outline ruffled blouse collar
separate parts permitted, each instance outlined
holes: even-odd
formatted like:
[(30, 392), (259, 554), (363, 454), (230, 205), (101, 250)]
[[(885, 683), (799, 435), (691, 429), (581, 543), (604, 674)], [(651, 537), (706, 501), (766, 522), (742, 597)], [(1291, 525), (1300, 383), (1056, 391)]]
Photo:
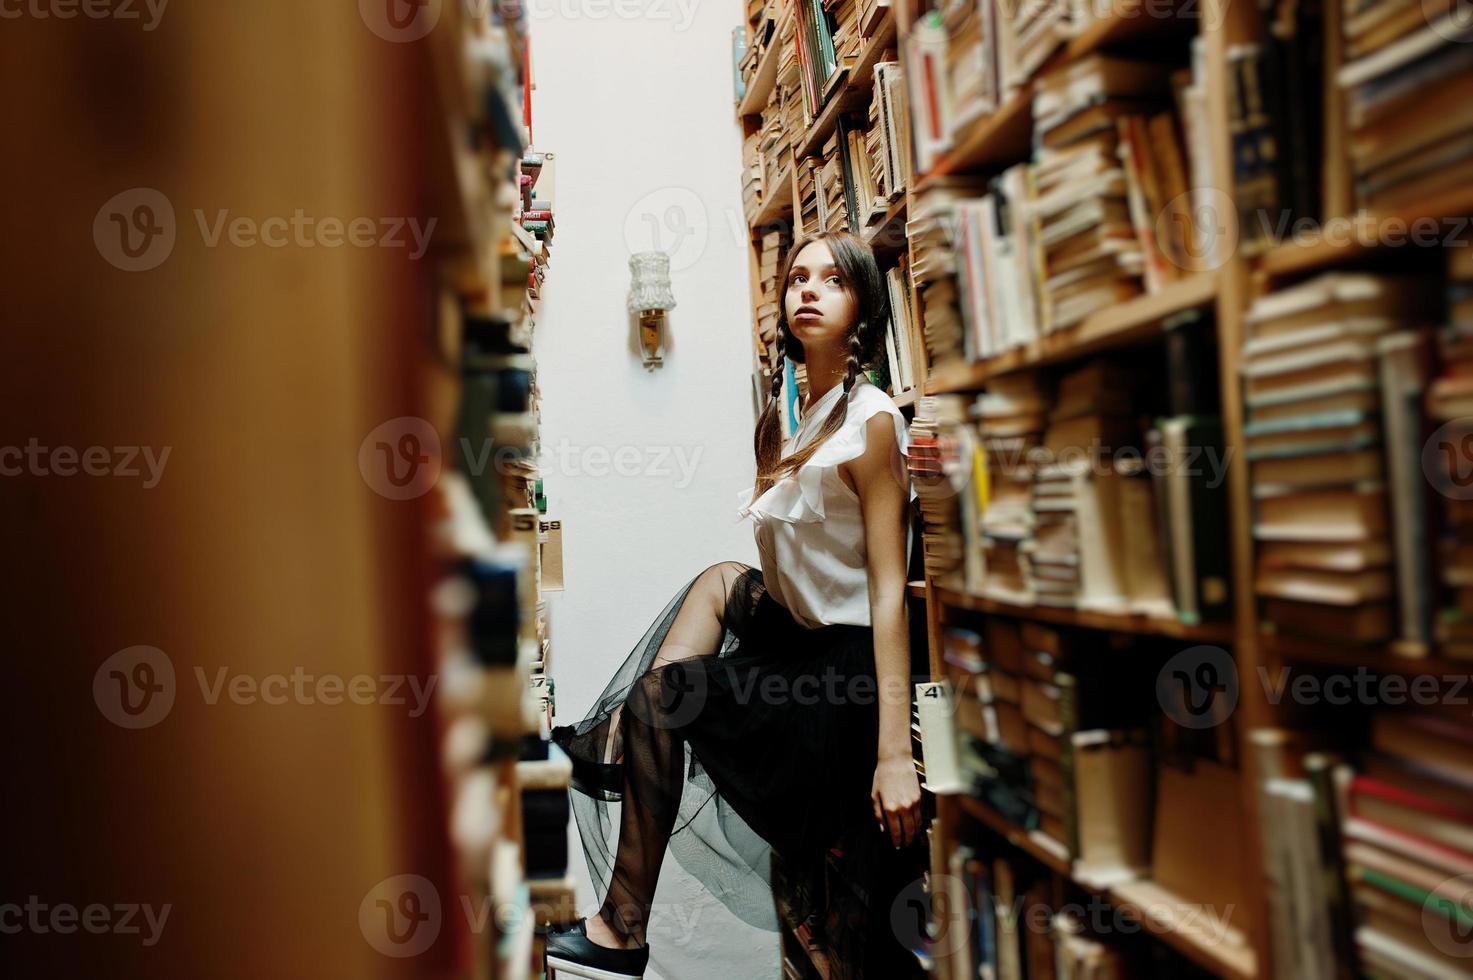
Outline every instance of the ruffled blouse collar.
[[(862, 442), (856, 426), (850, 425), (847, 432), (842, 432), (830, 438), (815, 457), (794, 472), (775, 482), (755, 501), (748, 503), (754, 488), (749, 488), (739, 494), (738, 514), (745, 519), (755, 511), (791, 523), (823, 520), (825, 516), (822, 485), (824, 472), (858, 455), (859, 449), (849, 449), (857, 434)], [(795, 433), (785, 445), (794, 452), (798, 449), (800, 440), (811, 432), (809, 425), (825, 417), (845, 390), (840, 382), (821, 396), (799, 420)], [(857, 379), (849, 390), (852, 395), (861, 384), (869, 383), (867, 379)]]

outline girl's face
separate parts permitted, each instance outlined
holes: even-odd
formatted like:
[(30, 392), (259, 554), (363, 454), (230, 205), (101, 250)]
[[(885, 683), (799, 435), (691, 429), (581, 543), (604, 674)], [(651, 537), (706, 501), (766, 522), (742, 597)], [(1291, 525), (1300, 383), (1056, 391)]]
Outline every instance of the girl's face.
[(828, 243), (820, 240), (804, 247), (793, 262), (785, 288), (785, 310), (790, 330), (806, 350), (827, 346), (839, 346), (845, 341), (856, 315), (856, 301), (851, 291), (843, 284)]

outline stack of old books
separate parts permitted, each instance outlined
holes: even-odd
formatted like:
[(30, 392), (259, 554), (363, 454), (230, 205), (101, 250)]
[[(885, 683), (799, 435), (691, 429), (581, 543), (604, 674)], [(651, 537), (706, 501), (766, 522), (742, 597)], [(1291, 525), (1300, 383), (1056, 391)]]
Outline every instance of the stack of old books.
[[(1245, 442), (1255, 504), (1254, 537), (1258, 541), (1256, 591), (1264, 601), (1265, 618), (1280, 630), (1345, 641), (1384, 642), (1398, 632), (1395, 602), (1399, 572), (1411, 574), (1427, 553), (1417, 527), (1425, 485), (1419, 459), (1413, 469), (1401, 464), (1403, 450), (1420, 457), (1420, 413), (1413, 407), (1425, 383), (1416, 348), (1429, 290), (1412, 280), (1371, 274), (1332, 273), (1263, 296), (1249, 309), (1242, 360), (1245, 383)], [(1407, 613), (1418, 619), (1414, 604), (1426, 601), (1427, 587), (1401, 597)]]
[(1344, 30), (1343, 64), (1336, 78), (1346, 100), (1351, 168), (1357, 205), (1380, 210), (1414, 209), (1444, 192), (1466, 188), (1473, 150), (1473, 43), (1473, 22), (1458, 4), (1433, 0), (1420, 4), (1387, 0), (1372, 0), (1348, 6)]
[(1050, 331), (1072, 326), (1094, 312), (1137, 295), (1142, 291), (1143, 258), (1127, 201), (1128, 186), (1119, 153), (1117, 119), (1138, 113), (1165, 93), (1170, 71), (1161, 66), (1093, 55), (1039, 78), (1034, 102), (1035, 137), (1039, 144), (1035, 168), (1035, 197), (1033, 208), (1044, 259), (1045, 330)]

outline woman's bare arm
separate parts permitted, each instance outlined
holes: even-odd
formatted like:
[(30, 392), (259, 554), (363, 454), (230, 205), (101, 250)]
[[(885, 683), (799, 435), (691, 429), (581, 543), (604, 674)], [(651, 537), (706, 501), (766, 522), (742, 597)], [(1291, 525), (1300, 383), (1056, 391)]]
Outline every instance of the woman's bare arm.
[(872, 794), (877, 820), (889, 831), (896, 846), (909, 842), (919, 830), (919, 783), (913, 763), (910, 733), (911, 688), (908, 611), (906, 597), (907, 478), (904, 457), (899, 451), (892, 416), (881, 412), (866, 422), (866, 453), (841, 467), (847, 470), (860, 501), (865, 530), (869, 594), (879, 695), (879, 762)]

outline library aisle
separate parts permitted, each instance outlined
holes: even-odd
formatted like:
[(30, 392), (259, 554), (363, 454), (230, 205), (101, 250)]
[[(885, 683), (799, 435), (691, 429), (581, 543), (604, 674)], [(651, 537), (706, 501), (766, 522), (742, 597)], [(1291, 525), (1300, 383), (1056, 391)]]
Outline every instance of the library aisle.
[[(7, 128), (0, 482), (11, 694), (4, 745), (9, 833), (0, 863), (0, 949), (17, 977), (459, 977), (468, 980), (1024, 980), (1473, 978), (1473, 20), (1457, 0), (721, 0), (382, 0), (228, 3), (0, 1)], [(860, 713), (809, 714), (778, 760), (753, 721), (813, 710), (792, 684), (781, 712), (706, 681), (722, 665), (760, 663), (770, 678), (856, 644), (901, 696)], [(649, 878), (640, 949), (597, 944), (611, 872), (627, 891), (670, 829), (678, 836)], [(802, 765), (783, 787), (837, 787), (787, 822), (750, 801)], [(626, 707), (595, 761), (567, 735)], [(657, 775), (688, 794), (664, 810), (624, 798)], [(813, 717), (877, 727), (882, 747), (848, 744)], [(800, 855), (770, 844), (841, 826)], [(873, 444), (894, 435), (892, 494)], [(845, 817), (886, 838), (879, 861)], [(673, 663), (697, 636), (702, 670)]]

